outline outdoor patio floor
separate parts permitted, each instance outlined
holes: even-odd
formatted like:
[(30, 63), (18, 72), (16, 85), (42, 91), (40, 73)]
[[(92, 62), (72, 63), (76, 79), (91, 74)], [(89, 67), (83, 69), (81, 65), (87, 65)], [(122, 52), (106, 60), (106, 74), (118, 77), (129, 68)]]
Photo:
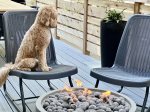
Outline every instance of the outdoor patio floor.
[[(84, 82), (84, 86), (89, 87), (94, 87), (95, 81), (96, 81), (94, 78), (90, 77), (90, 72), (91, 68), (96, 67), (100, 67), (100, 61), (97, 60), (92, 58), (92, 57), (82, 54), (82, 52), (75, 48), (59, 40), (54, 39), (54, 43), (55, 45), (58, 62), (60, 63), (77, 66), (78, 68), (78, 74), (75, 75), (71, 78), (74, 79), (79, 79)], [(48, 91), (49, 91), (49, 89), (46, 81), (39, 81), (27, 80), (23, 80), (24, 86), (24, 91), (25, 97), (30, 97), (39, 96)], [(122, 93), (125, 94), (131, 98), (139, 104), (142, 104), (144, 95), (145, 93), (145, 89), (143, 88), (129, 88), (125, 87)], [(8, 92), (11, 93), (11, 94), (14, 99), (16, 99), (20, 98), (19, 89), (18, 78), (16, 77), (9, 77), (7, 84)], [(5, 96), (5, 95), (2, 88), (0, 90), (0, 112), (16, 112), (16, 111), (12, 105), (9, 102)], [(68, 82), (67, 78), (63, 78), (61, 79), (51, 80), (52, 85), (55, 89), (62, 88), (63, 88), (64, 85), (69, 85)], [(117, 91), (119, 88), (119, 86), (117, 86), (109, 84), (102, 82), (100, 82), (99, 87), (101, 89), (109, 90), (113, 91)], [(5, 57), (4, 50), (4, 42), (1, 41), (0, 44), (0, 63), (1, 67), (5, 62), (5, 60), (4, 55)], [(35, 101), (36, 99), (32, 100), (26, 100), (27, 106), (27, 112), (35, 112)], [(21, 107), (21, 103), (19, 100), (17, 103), (19, 107)], [(148, 105), (150, 105), (150, 98), (149, 96)], [(139, 108), (138, 111), (136, 112), (139, 112)]]

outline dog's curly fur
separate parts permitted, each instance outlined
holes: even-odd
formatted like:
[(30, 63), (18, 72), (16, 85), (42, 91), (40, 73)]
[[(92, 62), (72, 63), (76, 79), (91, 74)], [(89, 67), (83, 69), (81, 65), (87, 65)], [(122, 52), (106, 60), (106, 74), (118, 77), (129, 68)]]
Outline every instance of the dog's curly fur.
[(30, 71), (34, 68), (37, 67), (42, 71), (48, 71), (53, 68), (48, 67), (46, 59), (46, 50), (50, 42), (51, 38), (49, 28), (53, 28), (56, 27), (57, 23), (57, 13), (56, 9), (52, 6), (46, 6), (42, 8), (41, 8), (38, 13), (36, 17), (35, 21), (28, 31), (25, 34), (19, 49), (18, 50), (16, 58), (14, 64), (6, 64), (5, 66), (0, 69), (0, 86), (2, 86), (7, 79), (8, 75), (10, 71), (15, 69), (20, 70)]

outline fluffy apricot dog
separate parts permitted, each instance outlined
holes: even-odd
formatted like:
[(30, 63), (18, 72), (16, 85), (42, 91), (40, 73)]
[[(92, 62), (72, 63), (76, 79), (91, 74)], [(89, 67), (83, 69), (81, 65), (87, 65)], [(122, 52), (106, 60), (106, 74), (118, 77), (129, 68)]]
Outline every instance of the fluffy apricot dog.
[(35, 21), (28, 31), (25, 34), (19, 49), (18, 50), (16, 58), (14, 64), (7, 64), (3, 67), (0, 70), (0, 86), (2, 86), (7, 79), (8, 75), (11, 70), (15, 70), (15, 69), (19, 70), (30, 71), (34, 68), (36, 67), (42, 71), (48, 71), (52, 69), (53, 68), (48, 67), (46, 57), (46, 50), (49, 45), (51, 38), (50, 29), (48, 28), (52, 28), (56, 27), (57, 23), (57, 13), (56, 9), (52, 6), (46, 6), (42, 8), (41, 8), (38, 13), (36, 17)]

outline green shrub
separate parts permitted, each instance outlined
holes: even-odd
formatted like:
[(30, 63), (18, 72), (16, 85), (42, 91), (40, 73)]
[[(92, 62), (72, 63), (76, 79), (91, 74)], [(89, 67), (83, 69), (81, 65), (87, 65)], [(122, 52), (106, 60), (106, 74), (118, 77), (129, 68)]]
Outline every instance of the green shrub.
[(117, 12), (115, 9), (111, 10), (107, 10), (106, 8), (106, 18), (103, 20), (106, 20), (106, 22), (117, 22), (117, 23), (123, 20), (124, 16), (123, 12), (125, 12), (123, 11), (127, 9), (123, 9), (121, 12)]

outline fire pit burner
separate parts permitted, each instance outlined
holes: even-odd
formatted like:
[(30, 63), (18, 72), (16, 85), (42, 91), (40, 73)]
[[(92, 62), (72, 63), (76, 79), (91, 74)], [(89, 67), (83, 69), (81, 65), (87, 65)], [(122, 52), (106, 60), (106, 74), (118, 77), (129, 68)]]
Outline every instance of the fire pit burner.
[(136, 104), (131, 99), (124, 95), (117, 93), (112, 93), (109, 91), (105, 92), (104, 90), (95, 89), (79, 88), (65, 88), (67, 89), (53, 91), (46, 94), (38, 98), (37, 102), (36, 103), (37, 112), (135, 112), (136, 108)]

